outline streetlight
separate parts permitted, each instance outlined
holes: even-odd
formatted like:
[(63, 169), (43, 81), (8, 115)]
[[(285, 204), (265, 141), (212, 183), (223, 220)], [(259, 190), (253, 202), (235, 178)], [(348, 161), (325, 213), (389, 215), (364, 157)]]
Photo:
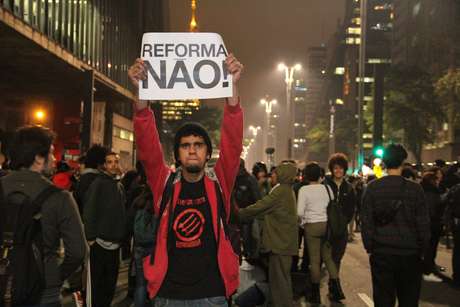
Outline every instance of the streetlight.
[(293, 112), (291, 104), (291, 94), (292, 84), (294, 80), (293, 77), (295, 71), (300, 71), (302, 67), (299, 63), (289, 67), (284, 64), (283, 62), (278, 65), (278, 71), (285, 71), (286, 94), (286, 112), (288, 127), (287, 134), (286, 132), (288, 143), (288, 153), (287, 155), (290, 160), (292, 153), (292, 147), (291, 149), (292, 143), (293, 133), (292, 116)]
[(257, 153), (257, 148), (256, 144), (254, 144), (256, 140), (259, 130), (261, 130), (261, 128), (260, 126), (256, 126), (250, 125), (249, 128), (253, 136), (250, 141), (250, 145), (254, 145), (254, 151), (253, 149), (254, 155), (254, 161), (256, 161), (258, 156)]
[[(268, 100), (264, 98), (260, 100), (260, 103), (265, 106), (265, 111), (266, 115), (265, 120), (264, 139), (264, 153), (265, 153), (269, 145), (269, 140), (270, 122), (270, 118), (272, 110), (272, 107), (277, 104), (277, 100), (276, 99)], [(268, 161), (268, 156), (267, 159)]]
[(32, 114), (34, 121), (34, 123), (38, 125), (42, 125), (44, 124), (46, 120), (47, 114), (45, 110), (41, 108), (38, 108), (34, 110)]
[(250, 129), (252, 133), (254, 137), (255, 138), (256, 138), (258, 134), (258, 131), (262, 128), (259, 126), (254, 126), (250, 125), (249, 127), (249, 131)]

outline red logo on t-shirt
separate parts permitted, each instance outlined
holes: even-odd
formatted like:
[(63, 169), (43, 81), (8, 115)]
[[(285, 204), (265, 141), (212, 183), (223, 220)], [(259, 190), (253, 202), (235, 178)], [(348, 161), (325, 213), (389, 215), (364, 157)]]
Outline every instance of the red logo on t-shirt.
[(201, 245), (201, 240), (200, 238), (203, 233), (204, 229), (205, 219), (203, 215), (200, 211), (196, 209), (191, 208), (183, 211), (177, 216), (175, 220), (173, 225), (173, 229), (176, 235), (176, 248), (191, 248), (196, 247)]

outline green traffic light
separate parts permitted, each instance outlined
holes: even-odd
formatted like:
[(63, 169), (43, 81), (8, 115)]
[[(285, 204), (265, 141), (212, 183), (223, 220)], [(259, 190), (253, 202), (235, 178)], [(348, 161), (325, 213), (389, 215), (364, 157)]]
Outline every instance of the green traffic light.
[(379, 147), (374, 150), (374, 155), (377, 157), (382, 158), (384, 154), (384, 149)]

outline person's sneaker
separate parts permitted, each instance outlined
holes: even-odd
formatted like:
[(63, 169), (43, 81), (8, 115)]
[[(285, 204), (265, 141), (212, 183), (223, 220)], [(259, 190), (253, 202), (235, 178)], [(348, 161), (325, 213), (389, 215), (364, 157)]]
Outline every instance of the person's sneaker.
[(432, 273), (428, 275), (424, 274), (423, 277), (424, 281), (431, 282), (443, 282), (443, 280)]

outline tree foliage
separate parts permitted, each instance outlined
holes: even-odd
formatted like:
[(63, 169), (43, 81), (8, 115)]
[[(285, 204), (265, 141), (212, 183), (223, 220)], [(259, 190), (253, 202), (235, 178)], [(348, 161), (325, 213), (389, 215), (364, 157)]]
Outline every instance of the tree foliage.
[(435, 92), (443, 106), (445, 112), (452, 115), (453, 124), (459, 125), (460, 121), (460, 112), (454, 112), (460, 108), (460, 69), (449, 69), (446, 74), (445, 74), (436, 81), (435, 86)]
[(414, 155), (419, 163), (421, 159), (421, 153), (423, 145), (433, 141), (434, 135), (431, 128), (435, 122), (442, 119), (442, 107), (435, 99), (433, 82), (429, 74), (417, 67), (403, 67), (393, 67), (386, 77), (386, 99), (384, 103), (384, 132), (388, 139), (401, 137), (403, 142)]

